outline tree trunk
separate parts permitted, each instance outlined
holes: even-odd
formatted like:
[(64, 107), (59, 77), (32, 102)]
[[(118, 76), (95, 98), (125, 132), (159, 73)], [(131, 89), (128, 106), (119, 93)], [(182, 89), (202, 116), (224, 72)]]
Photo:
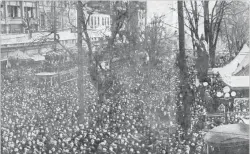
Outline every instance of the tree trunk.
[[(190, 109), (191, 101), (189, 96), (190, 92), (188, 82), (187, 66), (186, 62), (185, 49), (185, 39), (184, 24), (183, 7), (183, 3), (182, 1), (178, 1), (178, 15), (179, 35), (179, 50), (178, 61), (178, 65), (180, 72), (180, 95), (183, 97), (180, 97), (180, 101), (182, 102), (183, 106), (183, 111), (181, 112), (182, 111), (178, 111), (179, 115), (178, 116), (179, 118), (177, 119), (179, 123), (186, 132), (190, 127), (191, 115)], [(181, 109), (182, 110), (181, 107), (179, 110)]]
[(228, 29), (227, 26), (226, 22), (224, 20), (225, 29), (227, 42), (228, 46), (227, 44), (228, 48), (230, 57), (230, 60), (233, 58), (231, 45), (228, 32), (227, 29)]
[(194, 40), (195, 42), (194, 35), (193, 31), (191, 31), (191, 35), (193, 48), (193, 56), (196, 56), (195, 47)]
[(205, 38), (206, 42), (208, 42), (209, 34), (209, 1), (204, 1), (204, 30)]
[(209, 50), (210, 62), (211, 68), (214, 68), (215, 66), (215, 52), (216, 48), (213, 44), (209, 44)]
[[(97, 90), (98, 96), (98, 104), (102, 104), (104, 100), (105, 86), (103, 86), (104, 84), (101, 78), (101, 74), (98, 70), (99, 65), (100, 61), (99, 59), (92, 58), (94, 57), (92, 47), (91, 40), (88, 33), (87, 26), (86, 22), (87, 18), (83, 13), (81, 20), (81, 21), (83, 28), (83, 32), (86, 39), (85, 40), (86, 43), (88, 48), (88, 69), (90, 74), (91, 80), (93, 84)], [(105, 83), (106, 81), (106, 79), (102, 79), (104, 80)]]
[(32, 31), (29, 27), (28, 34), (28, 39), (31, 39), (32, 37)]
[(83, 18), (83, 13), (82, 2), (80, 1), (78, 1), (77, 10), (77, 39), (78, 57), (77, 63), (78, 69), (78, 76), (77, 81), (78, 93), (78, 97), (79, 109), (78, 113), (79, 118), (79, 122), (81, 122), (84, 111), (85, 110), (84, 99), (83, 94), (84, 96), (83, 89), (84, 91), (83, 84), (84, 84), (83, 77), (84, 57), (84, 53), (82, 45), (82, 37), (83, 39), (82, 30), (82, 22), (80, 22)]

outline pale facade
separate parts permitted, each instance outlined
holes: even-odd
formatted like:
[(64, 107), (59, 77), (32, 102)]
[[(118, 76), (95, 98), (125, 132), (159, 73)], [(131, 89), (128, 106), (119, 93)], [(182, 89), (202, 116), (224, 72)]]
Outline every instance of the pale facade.
[(29, 19), (29, 23), (32, 27), (33, 31), (37, 31), (38, 29), (38, 2), (34, 1), (2, 1), (1, 4), (1, 10), (0, 8), (1, 14), (1, 33), (24, 33), (26, 30), (24, 24), (23, 19)]
[[(39, 1), (39, 17), (40, 15), (39, 22), (39, 29), (40, 31), (44, 31), (48, 30), (52, 28), (54, 24), (54, 21), (56, 24), (57, 31), (66, 30), (72, 27), (72, 25), (75, 25), (76, 21), (76, 10), (70, 1), (56, 1), (54, 4), (54, 1)], [(55, 8), (55, 13), (54, 11)]]
[(88, 25), (90, 29), (103, 29), (110, 28), (111, 22), (110, 15), (106, 14), (95, 13), (91, 15), (88, 22)]

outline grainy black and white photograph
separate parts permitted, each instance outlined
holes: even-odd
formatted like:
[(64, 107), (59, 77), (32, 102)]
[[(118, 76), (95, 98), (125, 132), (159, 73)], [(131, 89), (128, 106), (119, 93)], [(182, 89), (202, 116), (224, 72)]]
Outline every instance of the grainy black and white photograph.
[(8, 154), (249, 154), (249, 65), (250, 61), (249, 38), (249, 2), (240, 0), (216, 0), (212, 1), (198, 0), (173, 1), (155, 0), (116, 0), (107, 1), (81, 0), (42, 1), (4, 0), (0, 2), (1, 32), (0, 38), (1, 50), (1, 154)]

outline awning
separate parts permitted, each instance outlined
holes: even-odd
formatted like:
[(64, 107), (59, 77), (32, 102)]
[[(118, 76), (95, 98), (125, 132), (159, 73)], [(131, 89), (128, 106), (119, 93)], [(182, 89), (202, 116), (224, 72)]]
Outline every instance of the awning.
[(222, 76), (222, 78), (223, 82), (229, 86), (233, 89), (237, 90), (237, 89), (241, 90), (239, 89), (249, 89), (250, 85), (249, 84), (249, 76)]
[(241, 119), (244, 123), (249, 125), (249, 118), (242, 117)]
[(249, 141), (249, 125), (241, 123), (237, 124), (222, 125), (217, 127), (216, 127), (208, 131), (204, 138), (205, 142), (213, 146), (218, 147), (238, 145), (248, 145)]
[(238, 72), (242, 70), (242, 68), (243, 68), (249, 64), (249, 60), (250, 52), (249, 47), (245, 44), (242, 49), (236, 57), (228, 64), (223, 67), (217, 68), (213, 68), (212, 70), (214, 74), (215, 74), (219, 73), (223, 82), (229, 86), (233, 89), (237, 90), (238, 89), (249, 89), (249, 75), (245, 76), (235, 76)]
[[(247, 66), (249, 65), (250, 55), (250, 53), (248, 52), (248, 53), (241, 62), (233, 73), (233, 75), (236, 75), (238, 73)], [(249, 49), (246, 45), (243, 47), (243, 51), (246, 52), (250, 50)]]
[(228, 64), (222, 67), (218, 68), (213, 68), (213, 71), (214, 73), (218, 73), (222, 76), (228, 75), (232, 75), (239, 69), (241, 69), (238, 67), (241, 67), (245, 65), (246, 65), (247, 61), (249, 64), (248, 55), (250, 54), (249, 51), (250, 53), (249, 47), (245, 44), (242, 49), (234, 59)]

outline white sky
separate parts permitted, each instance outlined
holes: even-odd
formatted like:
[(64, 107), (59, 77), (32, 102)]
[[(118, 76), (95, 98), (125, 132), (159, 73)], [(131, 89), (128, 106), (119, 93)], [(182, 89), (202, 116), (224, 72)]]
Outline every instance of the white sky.
[(159, 15), (168, 14), (166, 13), (170, 11), (169, 8), (171, 3), (172, 3), (177, 1), (165, 1), (149, 0), (148, 2), (147, 0), (148, 16), (149, 21), (151, 17), (152, 18), (155, 15)]
[(163, 15), (165, 16), (164, 20), (166, 24), (168, 24), (167, 28), (168, 27), (170, 29), (167, 29), (173, 31), (173, 32), (177, 30), (177, 25), (178, 21), (177, 16), (177, 12), (170, 9), (173, 8), (177, 8), (177, 1), (152, 0), (148, 0), (147, 3), (147, 16), (148, 20), (147, 20), (149, 23), (154, 16), (154, 15), (159, 16)]
[[(178, 27), (178, 23), (177, 6), (177, 0), (147, 0), (147, 14), (148, 22), (150, 22), (150, 19), (155, 15), (159, 16), (164, 15), (165, 15), (165, 19), (164, 20), (166, 24), (167, 22), (169, 28), (174, 28), (175, 30), (177, 29), (173, 27)], [(199, 29), (199, 33), (203, 33), (203, 27), (204, 29), (203, 22), (203, 18), (201, 18), (200, 21)], [(215, 1), (210, 1), (209, 6), (209, 11), (212, 12), (213, 4), (214, 6)], [(201, 5), (200, 1), (199, 3), (198, 1), (198, 5)], [(174, 10), (172, 9), (170, 8), (174, 8)]]

